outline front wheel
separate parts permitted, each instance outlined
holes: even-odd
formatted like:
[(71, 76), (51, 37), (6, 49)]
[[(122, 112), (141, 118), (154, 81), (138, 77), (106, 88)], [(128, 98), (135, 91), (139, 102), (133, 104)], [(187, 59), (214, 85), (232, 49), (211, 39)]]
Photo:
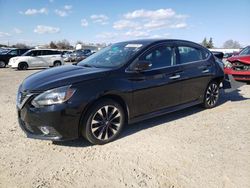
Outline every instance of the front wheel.
[(212, 108), (216, 106), (218, 102), (219, 98), (219, 84), (217, 82), (213, 81), (209, 83), (206, 90), (204, 95), (204, 99), (203, 104), (204, 108)]
[(21, 62), (20, 64), (19, 62), (18, 69), (19, 70), (27, 70), (28, 68), (28, 64), (25, 62)]
[(86, 119), (87, 119), (82, 131), (83, 136), (90, 142), (94, 144), (105, 144), (112, 141), (117, 138), (117, 137), (120, 133), (123, 127), (125, 122), (125, 118), (124, 111), (121, 105), (118, 103), (114, 101), (109, 99), (105, 99), (96, 103), (89, 111), (89, 113), (87, 113)]

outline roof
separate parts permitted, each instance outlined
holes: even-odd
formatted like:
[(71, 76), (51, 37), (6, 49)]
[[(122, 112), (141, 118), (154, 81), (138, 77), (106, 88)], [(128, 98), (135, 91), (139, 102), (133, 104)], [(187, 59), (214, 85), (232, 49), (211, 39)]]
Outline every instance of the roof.
[(167, 41), (172, 42), (170, 41), (175, 42), (186, 42), (195, 44), (200, 45), (196, 43), (191, 41), (178, 39), (163, 39), (159, 38), (157, 39), (141, 39), (128, 41), (124, 41), (122, 42), (133, 43), (138, 43), (145, 44), (145, 45), (154, 43), (169, 42)]

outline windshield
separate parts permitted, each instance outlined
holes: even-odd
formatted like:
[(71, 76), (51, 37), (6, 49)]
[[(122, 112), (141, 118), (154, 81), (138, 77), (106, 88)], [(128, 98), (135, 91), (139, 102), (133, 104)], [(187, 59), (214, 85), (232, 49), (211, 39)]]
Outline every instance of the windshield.
[(124, 42), (123, 43), (119, 43), (111, 45), (90, 56), (79, 63), (77, 64), (81, 66), (104, 68), (111, 68), (118, 67), (124, 64), (137, 52), (146, 44), (144, 44)]
[(245, 48), (241, 51), (239, 55), (242, 56), (246, 55), (250, 55), (250, 47), (247, 47)]
[(1, 49), (0, 54), (4, 55), (11, 51), (12, 50), (6, 49)]

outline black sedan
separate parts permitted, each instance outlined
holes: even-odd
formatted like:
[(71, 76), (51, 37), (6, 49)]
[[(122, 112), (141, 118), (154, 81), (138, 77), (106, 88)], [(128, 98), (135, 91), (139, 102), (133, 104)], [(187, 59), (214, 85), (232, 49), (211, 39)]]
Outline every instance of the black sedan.
[(107, 47), (82, 61), (75, 66), (69, 65), (42, 71), (34, 74), (25, 79), (19, 88), (17, 98), (17, 105), (19, 124), (28, 137), (34, 138), (54, 140), (64, 140), (73, 139), (83, 136), (89, 141), (94, 144), (104, 144), (114, 140), (118, 136), (125, 124), (139, 121), (199, 104), (201, 104), (206, 108), (212, 108), (217, 105), (219, 97), (219, 86), (224, 77), (223, 66), (207, 49), (195, 43), (181, 40), (138, 40), (132, 41), (117, 43)]

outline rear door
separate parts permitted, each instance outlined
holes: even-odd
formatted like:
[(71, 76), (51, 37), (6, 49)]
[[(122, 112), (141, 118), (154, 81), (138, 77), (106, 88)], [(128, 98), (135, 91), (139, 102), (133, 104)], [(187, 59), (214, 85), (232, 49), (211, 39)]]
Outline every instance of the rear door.
[(41, 66), (44, 67), (52, 66), (50, 62), (51, 62), (52, 51), (50, 50), (42, 50), (41, 57), (40, 55), (41, 59)]
[(203, 98), (204, 92), (214, 73), (213, 57), (207, 51), (203, 49), (198, 46), (188, 44), (184, 42), (179, 42), (177, 45), (177, 63), (182, 71), (180, 79), (181, 83), (181, 99), (180, 101), (182, 104), (190, 102), (193, 102), (202, 98)]

